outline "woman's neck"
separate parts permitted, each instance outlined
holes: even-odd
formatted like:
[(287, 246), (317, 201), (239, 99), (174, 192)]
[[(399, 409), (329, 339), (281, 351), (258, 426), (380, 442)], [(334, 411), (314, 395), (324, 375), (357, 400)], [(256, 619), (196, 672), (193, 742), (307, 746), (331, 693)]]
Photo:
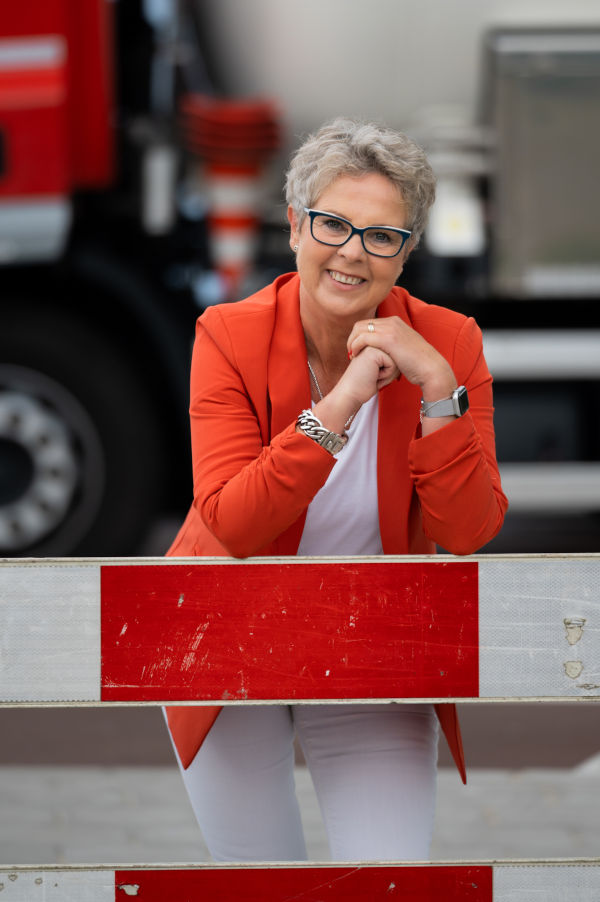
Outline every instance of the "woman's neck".
[(345, 330), (334, 333), (328, 329), (320, 328), (313, 323), (313, 329), (304, 325), (304, 330), (308, 360), (312, 368), (311, 377), (311, 385), (316, 379), (314, 399), (318, 401), (320, 396), (328, 394), (344, 373), (348, 363), (347, 346), (346, 348), (347, 336)]
[(300, 315), (305, 337), (308, 358), (317, 377), (323, 395), (327, 394), (339, 380), (349, 365), (347, 341), (354, 325), (355, 316), (344, 319), (337, 315), (328, 316), (326, 310), (315, 307), (303, 293), (301, 285), (300, 292)]
[(338, 367), (347, 364), (347, 339), (349, 332), (340, 330), (337, 334), (328, 329), (315, 328), (313, 323), (313, 327), (304, 327), (307, 351), (311, 361), (315, 361), (325, 367)]
[(315, 312), (308, 303), (303, 304), (301, 297), (300, 314), (306, 342), (307, 351), (312, 363), (316, 362), (325, 368), (345, 369), (348, 362), (347, 351), (347, 340), (354, 324), (352, 320), (343, 320), (338, 317), (329, 317), (321, 311)]

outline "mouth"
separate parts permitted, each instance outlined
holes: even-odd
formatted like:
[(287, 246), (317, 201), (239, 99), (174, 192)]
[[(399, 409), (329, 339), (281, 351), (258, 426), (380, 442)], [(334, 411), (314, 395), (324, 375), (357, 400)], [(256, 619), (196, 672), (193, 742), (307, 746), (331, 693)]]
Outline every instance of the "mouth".
[(349, 285), (358, 285), (363, 283), (365, 279), (355, 276), (348, 275), (337, 271), (328, 270), (328, 274), (333, 280), (342, 284)]

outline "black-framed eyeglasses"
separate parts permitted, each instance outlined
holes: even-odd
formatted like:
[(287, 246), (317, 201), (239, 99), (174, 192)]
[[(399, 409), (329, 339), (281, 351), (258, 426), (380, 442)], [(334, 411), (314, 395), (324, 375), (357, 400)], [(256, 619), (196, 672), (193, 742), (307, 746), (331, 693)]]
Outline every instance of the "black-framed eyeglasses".
[(311, 234), (314, 239), (320, 243), (332, 246), (341, 246), (347, 243), (354, 234), (358, 234), (366, 252), (373, 255), (383, 257), (394, 257), (400, 252), (411, 235), (411, 231), (389, 226), (371, 226), (363, 228), (357, 228), (349, 221), (341, 217), (327, 212), (304, 207), (304, 212), (309, 215)]

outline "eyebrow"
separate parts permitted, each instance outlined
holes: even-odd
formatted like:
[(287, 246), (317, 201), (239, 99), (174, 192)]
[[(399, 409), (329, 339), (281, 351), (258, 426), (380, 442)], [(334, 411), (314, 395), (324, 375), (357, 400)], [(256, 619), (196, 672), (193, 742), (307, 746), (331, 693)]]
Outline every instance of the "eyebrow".
[[(383, 223), (375, 223), (361, 228), (384, 228), (402, 231), (411, 231), (407, 227), (401, 226), (384, 225)], [(327, 214), (337, 218), (342, 219), (354, 226), (354, 224), (348, 217), (336, 212), (332, 210), (323, 210), (316, 208), (310, 208), (318, 212)]]

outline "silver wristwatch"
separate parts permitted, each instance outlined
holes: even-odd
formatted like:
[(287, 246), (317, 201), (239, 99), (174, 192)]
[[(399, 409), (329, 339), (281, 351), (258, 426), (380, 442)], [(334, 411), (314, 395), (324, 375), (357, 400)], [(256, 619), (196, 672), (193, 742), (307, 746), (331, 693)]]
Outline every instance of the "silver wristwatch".
[(309, 410), (303, 410), (299, 416), (297, 422), (297, 426), (302, 432), (323, 447), (333, 455), (337, 453), (344, 447), (348, 440), (348, 435), (340, 435), (327, 429), (315, 415)]
[(423, 399), (421, 402), (421, 418), (426, 417), (461, 416), (469, 409), (469, 403), (467, 391), (464, 386), (459, 386), (452, 394), (449, 398), (427, 403)]

